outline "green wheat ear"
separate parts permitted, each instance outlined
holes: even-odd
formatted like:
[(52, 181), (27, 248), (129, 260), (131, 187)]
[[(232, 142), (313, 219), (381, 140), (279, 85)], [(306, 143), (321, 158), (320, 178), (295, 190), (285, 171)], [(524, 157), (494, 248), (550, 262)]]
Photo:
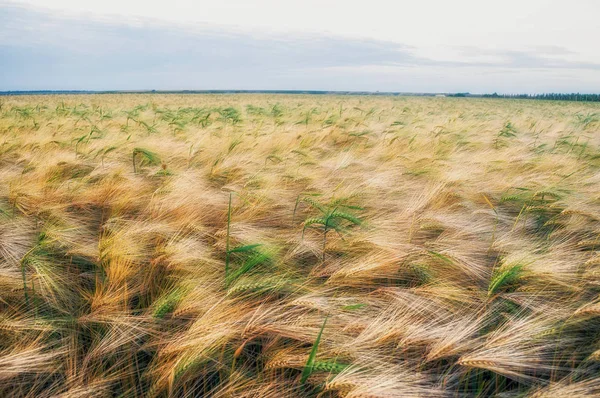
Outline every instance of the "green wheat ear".
[(343, 212), (339, 211), (334, 211), (330, 214), (329, 218), (333, 219), (337, 219), (338, 218), (346, 220), (356, 225), (361, 225), (362, 221), (356, 217), (348, 213)]
[(313, 365), (313, 371), (321, 371), (333, 373), (339, 373), (349, 367), (349, 365), (344, 363), (338, 363), (335, 361), (315, 361)]
[(134, 174), (136, 171), (136, 158), (138, 155), (143, 156), (142, 163), (144, 160), (150, 164), (160, 164), (160, 159), (157, 154), (153, 152), (143, 148), (135, 147), (132, 153), (132, 159)]
[(316, 224), (325, 225), (326, 225), (327, 222), (325, 218), (310, 218), (306, 220), (305, 219), (304, 226), (302, 232), (302, 239), (304, 239), (305, 230), (312, 225)]
[(283, 162), (283, 159), (279, 156), (272, 154), (268, 156), (267, 157), (265, 160), (265, 165), (268, 163), (266, 162), (270, 160), (274, 163), (279, 163)]
[(157, 300), (154, 306), (154, 310), (152, 316), (156, 318), (164, 318), (168, 313), (172, 312), (183, 298), (185, 293), (182, 289), (175, 289)]
[[(304, 192), (306, 193), (301, 193), (297, 196), (293, 212), (292, 221), (292, 226), (294, 223), (297, 210), (302, 197), (318, 196), (322, 195), (320, 193), (310, 192)], [(306, 202), (310, 204), (310, 202), (306, 201), (304, 202)]]
[(315, 200), (310, 197), (304, 197), (303, 199), (302, 197), (302, 201), (317, 209), (321, 212), (323, 213), (327, 213), (327, 212), (326, 208)]
[(425, 265), (419, 264), (411, 264), (408, 266), (417, 280), (419, 284), (426, 284), (431, 282), (435, 278), (430, 268)]
[(197, 356), (199, 357), (190, 358), (179, 363), (175, 367), (173, 371), (173, 379), (175, 383), (178, 380), (188, 372), (198, 368), (207, 362), (207, 359), (203, 356)]
[(517, 285), (521, 280), (524, 274), (524, 268), (522, 264), (518, 264), (513, 266), (502, 271), (497, 272), (492, 278), (489, 285), (488, 290), (488, 297), (492, 296), (500, 291), (512, 286)]
[(262, 244), (249, 244), (251, 245), (247, 245), (234, 248), (230, 250), (229, 249), (229, 253), (239, 253), (248, 252), (253, 250), (258, 247), (262, 246)]
[(306, 219), (303, 226), (302, 235), (303, 240), (306, 228), (316, 225), (321, 227), (319, 228), (323, 230), (323, 242), (322, 261), (325, 262), (325, 251), (327, 238), (327, 234), (330, 230), (334, 230), (343, 238), (341, 234), (343, 230), (342, 226), (340, 225), (340, 221), (345, 220), (354, 225), (361, 225), (362, 221), (358, 218), (348, 213), (340, 211), (336, 207), (328, 206), (326, 207), (309, 197), (302, 198), (302, 200), (320, 211), (323, 215), (320, 217), (316, 217)]
[(105, 164), (103, 163), (106, 156), (108, 154), (118, 149), (119, 148), (115, 146), (111, 146), (105, 149), (103, 149), (103, 148), (99, 150), (98, 151), (95, 157), (96, 157), (101, 154), (101, 162), (103, 166)]
[(342, 310), (348, 311), (352, 311), (356, 310), (361, 309), (368, 306), (366, 303), (357, 303), (359, 304), (355, 304), (347, 305), (342, 307)]
[(249, 272), (257, 266), (264, 263), (271, 261), (272, 259), (271, 254), (261, 252), (257, 252), (250, 257), (237, 269), (226, 277), (226, 285), (229, 286), (236, 280), (241, 276)]

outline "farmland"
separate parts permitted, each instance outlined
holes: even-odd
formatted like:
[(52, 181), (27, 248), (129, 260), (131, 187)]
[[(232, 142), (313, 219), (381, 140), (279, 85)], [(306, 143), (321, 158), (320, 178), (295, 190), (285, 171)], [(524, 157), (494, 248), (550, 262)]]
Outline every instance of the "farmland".
[(15, 96), (0, 99), (0, 397), (199, 397), (488, 397), (591, 397), (600, 395), (600, 104), (499, 99), (283, 95), (109, 95)]

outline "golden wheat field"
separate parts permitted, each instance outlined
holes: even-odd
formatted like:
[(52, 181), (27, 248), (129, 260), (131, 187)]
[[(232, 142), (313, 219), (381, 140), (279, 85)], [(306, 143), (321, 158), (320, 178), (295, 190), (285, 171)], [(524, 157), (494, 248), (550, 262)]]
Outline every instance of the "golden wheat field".
[(369, 96), (125, 94), (3, 97), (0, 114), (0, 397), (592, 397), (600, 394), (600, 104), (516, 100)]

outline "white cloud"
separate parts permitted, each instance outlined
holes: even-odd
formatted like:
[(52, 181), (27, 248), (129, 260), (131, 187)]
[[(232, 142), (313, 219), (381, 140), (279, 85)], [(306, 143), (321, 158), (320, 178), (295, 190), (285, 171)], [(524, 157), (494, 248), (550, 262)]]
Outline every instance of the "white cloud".
[[(600, 57), (595, 40), (600, 36), (600, 26), (595, 19), (600, 7), (597, 1), (509, 0), (496, 3), (470, 0), (446, 1), (352, 1), (310, 0), (300, 1), (246, 0), (196, 1), (190, 0), (150, 1), (28, 0), (7, 2), (0, 0), (0, 65), (6, 71), (0, 79), (0, 89), (27, 88), (91, 88), (114, 89), (173, 88), (334, 89), (338, 90), (516, 92), (555, 91), (600, 91)], [(44, 59), (49, 73), (32, 65), (20, 69), (19, 62)], [(99, 64), (102, 73), (94, 74)], [(341, 76), (330, 75), (336, 69)]]
[(22, 0), (18, 2), (72, 13), (102, 16), (117, 15), (125, 17), (141, 17), (173, 22), (201, 23), (233, 26), (245, 29), (276, 32), (322, 32), (349, 37), (360, 37), (399, 42), (426, 48), (428, 52), (435, 52), (436, 47), (468, 45), (509, 50), (524, 49), (528, 46), (555, 45), (573, 49), (588, 61), (597, 60), (599, 56), (595, 40), (600, 32), (597, 16), (600, 12), (600, 3), (594, 0), (506, 0), (499, 2), (475, 0), (430, 0), (410, 1), (388, 0), (304, 0), (300, 1), (260, 0), (222, 0), (218, 1), (186, 0), (155, 1), (141, 0)]

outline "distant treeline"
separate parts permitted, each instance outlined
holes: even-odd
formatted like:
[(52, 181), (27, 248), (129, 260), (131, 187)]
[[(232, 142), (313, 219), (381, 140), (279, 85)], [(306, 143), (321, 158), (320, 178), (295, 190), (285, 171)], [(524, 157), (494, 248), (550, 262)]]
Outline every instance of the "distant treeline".
[(530, 99), (549, 100), (572, 101), (581, 101), (600, 102), (600, 94), (592, 94), (570, 93), (551, 93), (530, 95), (528, 94), (506, 95), (501, 96), (495, 93), (493, 94), (487, 94), (483, 97), (498, 98), (496, 97)]
[(451, 97), (472, 97), (495, 98), (531, 99), (542, 100), (576, 101), (600, 102), (600, 94), (563, 93), (528, 94), (499, 94), (495, 93), (491, 94), (481, 94), (483, 95), (466, 93), (456, 93), (447, 95)]

